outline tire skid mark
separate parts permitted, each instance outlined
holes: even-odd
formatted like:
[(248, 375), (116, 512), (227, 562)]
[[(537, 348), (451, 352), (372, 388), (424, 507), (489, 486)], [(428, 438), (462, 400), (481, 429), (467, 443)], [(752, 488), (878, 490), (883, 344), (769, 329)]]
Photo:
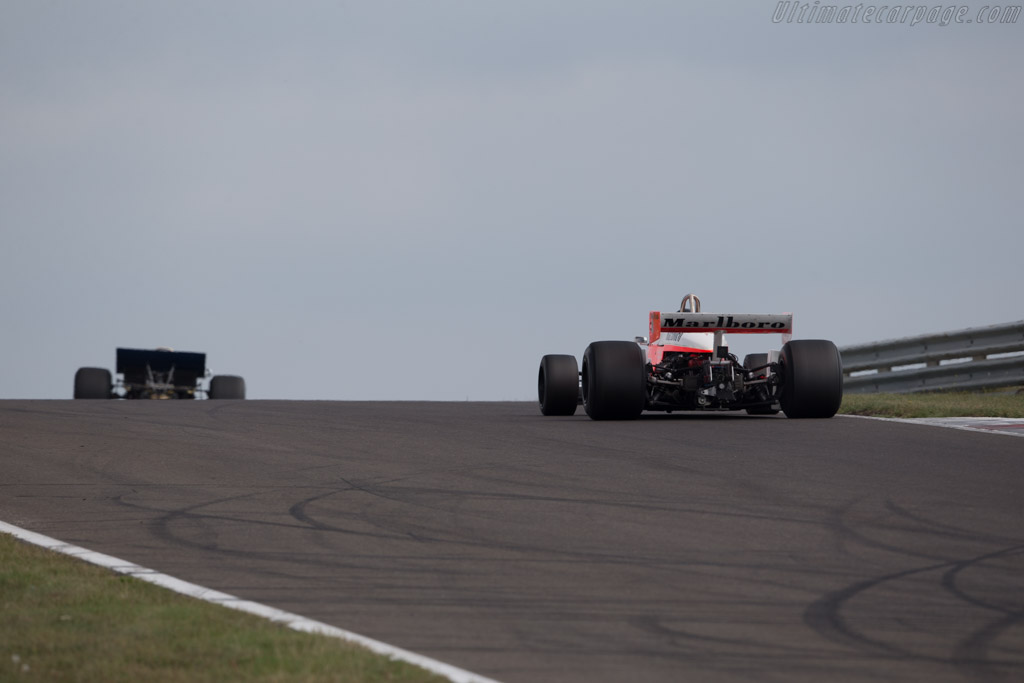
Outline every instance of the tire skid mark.
[(1018, 612), (996, 620), (976, 631), (957, 645), (951, 656), (951, 662), (967, 676), (981, 680), (1020, 680), (1019, 676), (1012, 676), (1002, 672), (1004, 668), (1021, 668), (1024, 664), (1020, 661), (1013, 662), (993, 660), (989, 655), (990, 646), (1010, 628), (1019, 624), (1024, 616), (1024, 612)]
[[(118, 504), (132, 508), (161, 513), (148, 523), (153, 533), (157, 537), (179, 546), (232, 557), (249, 558), (257, 557), (272, 560), (277, 556), (276, 551), (256, 552), (249, 550), (233, 550), (222, 547), (216, 543), (206, 543), (186, 537), (172, 528), (175, 523), (185, 521), (205, 523), (210, 522), (225, 522), (260, 527), (267, 527), (308, 529), (309, 525), (299, 525), (272, 521), (233, 517), (221, 514), (196, 512), (204, 507), (251, 497), (257, 493), (250, 492), (245, 494), (204, 501), (185, 507), (172, 510), (160, 510), (138, 505), (124, 500), (122, 495), (115, 500)], [(328, 562), (315, 555), (310, 555), (305, 563), (326, 568), (337, 567), (337, 562)], [(389, 535), (338, 529), (340, 533), (366, 536), (376, 538), (393, 538)]]
[(911, 521), (919, 525), (933, 529), (938, 533), (943, 532), (948, 538), (957, 538), (974, 542), (981, 541), (1000, 544), (1013, 544), (1018, 543), (1020, 539), (1003, 536), (995, 536), (977, 532), (945, 523), (936, 521), (911, 512), (902, 507), (891, 500), (886, 500), (885, 505), (893, 514)]
[[(492, 493), (483, 493), (474, 489), (443, 489), (428, 487), (393, 487), (386, 485), (361, 484), (351, 480), (339, 478), (352, 488), (323, 493), (297, 503), (290, 508), (289, 513), (304, 524), (319, 531), (358, 534), (376, 538), (405, 539), (418, 543), (440, 544), (455, 549), (481, 549), (506, 551), (525, 555), (541, 552), (547, 556), (542, 562), (563, 562), (568, 561), (584, 563), (627, 564), (637, 559), (612, 553), (575, 550), (497, 540), (493, 537), (481, 537), (480, 531), (472, 529), (458, 529), (450, 525), (441, 525), (435, 520), (428, 526), (410, 527), (408, 521), (371, 520), (363, 516), (357, 517), (360, 522), (373, 525), (387, 532), (382, 534), (352, 531), (321, 521), (308, 508), (343, 491), (359, 491), (386, 501), (451, 515), (461, 513), (452, 508), (452, 501), (463, 502), (470, 499), (519, 501), (528, 504), (543, 502), (571, 505), (591, 506), (598, 505), (613, 508), (663, 509), (645, 505), (610, 503), (606, 500)], [(777, 519), (767, 515), (741, 513), (727, 510), (712, 510), (696, 508), (664, 508), (663, 511), (724, 518)], [(699, 562), (680, 562), (670, 557), (661, 558), (652, 556), (644, 559), (653, 566), (677, 567), (717, 566)], [(412, 500), (423, 493), (434, 494), (422, 499)], [(801, 523), (814, 524), (808, 520), (793, 520)]]
[[(1000, 605), (972, 596), (959, 587), (956, 579), (966, 570), (989, 560), (1024, 553), (1024, 545), (1015, 545), (962, 560), (940, 558), (935, 563), (868, 578), (827, 594), (810, 604), (804, 611), (804, 622), (820, 635), (832, 641), (885, 658), (914, 660), (939, 664), (952, 664), (968, 677), (993, 680), (1005, 677), (1000, 668), (1022, 668), (1024, 661), (996, 660), (989, 655), (992, 644), (1007, 631), (1024, 621), (1024, 610)], [(871, 636), (856, 628), (843, 614), (845, 607), (855, 598), (883, 585), (906, 578), (942, 571), (937, 587), (970, 606), (998, 613), (998, 617), (959, 641), (948, 657), (923, 654)], [(845, 519), (850, 511), (863, 501), (855, 501), (835, 512), (833, 527), (841, 541), (853, 540), (865, 547), (895, 553), (914, 558), (937, 559), (931, 556), (872, 539), (853, 529)], [(993, 538), (972, 534), (965, 530), (911, 514), (894, 502), (887, 499), (883, 504), (893, 515), (912, 521), (941, 538), (979, 542), (992, 542)], [(911, 624), (905, 623), (903, 628), (914, 629)]]
[[(308, 505), (344, 491), (355, 491), (390, 502), (430, 509), (437, 511), (448, 511), (444, 508), (414, 503), (395, 495), (388, 495), (369, 484), (358, 484), (348, 479), (339, 477), (340, 481), (344, 482), (349, 488), (317, 496), (294, 505), (288, 512), (293, 516), (321, 531), (347, 531), (347, 530), (320, 522), (307, 512)], [(361, 523), (368, 524), (388, 532), (378, 536), (384, 538), (405, 538), (417, 541), (429, 540), (408, 529), (392, 528), (382, 522), (368, 519), (360, 514), (357, 518)], [(347, 516), (356, 517), (355, 512)]]
[(204, 525), (208, 522), (219, 521), (228, 521), (238, 523), (248, 523), (244, 520), (206, 513), (199, 513), (195, 511), (209, 506), (248, 498), (256, 494), (248, 493), (209, 500), (180, 508), (170, 510), (156, 517), (151, 523), (152, 532), (159, 538), (182, 546), (221, 553), (226, 552), (215, 543), (205, 543), (195, 540), (188, 540), (171, 528), (175, 522), (186, 520), (197, 522)]
[(1000, 557), (1024, 553), (1024, 545), (1019, 545), (997, 551), (962, 562), (957, 563), (942, 576), (942, 585), (947, 591), (965, 602), (981, 608), (1000, 613), (1006, 616), (1020, 615), (1023, 610), (1010, 608), (977, 598), (967, 593), (957, 585), (957, 579), (963, 571), (983, 562)]
[[(940, 554), (908, 549), (908, 548), (872, 538), (855, 529), (847, 522), (847, 518), (853, 509), (862, 503), (867, 499), (859, 499), (852, 502), (833, 513), (831, 524), (841, 546), (846, 542), (851, 541), (862, 547), (891, 553), (913, 559), (938, 562), (950, 562), (949, 558)], [(933, 530), (914, 530), (918, 533), (929, 533), (942, 538), (951, 538), (953, 535)], [(866, 523), (872, 526), (880, 526), (880, 521), (873, 521)]]
[(310, 506), (325, 499), (347, 492), (354, 491), (368, 492), (363, 488), (352, 484), (346, 480), (343, 480), (350, 488), (335, 489), (298, 501), (289, 508), (288, 514), (301, 523), (303, 527), (321, 532), (327, 532), (381, 539), (398, 539), (410, 537), (408, 533), (397, 533), (389, 530), (383, 526), (360, 518), (359, 521), (380, 528), (385, 533), (377, 533), (366, 531), (359, 531), (321, 521), (307, 511)]
[[(289, 512), (305, 529), (393, 541), (404, 540), (419, 544), (430, 543), (446, 546), (453, 554), (455, 550), (496, 549), (523, 554), (535, 554), (539, 549), (546, 555), (545, 559), (517, 560), (535, 564), (558, 563), (577, 563), (583, 565), (603, 564), (625, 566), (633, 564), (637, 558), (617, 554), (544, 547), (505, 542), (483, 542), (475, 536), (460, 538), (443, 538), (431, 534), (411, 532), (407, 529), (400, 532), (377, 533), (358, 531), (324, 523), (309, 513), (308, 507), (334, 495), (355, 490), (377, 495), (387, 500), (403, 502), (400, 498), (382, 495), (364, 486), (345, 481), (353, 488), (329, 490), (304, 499), (292, 505)], [(238, 518), (220, 514), (199, 512), (204, 507), (251, 497), (257, 493), (250, 492), (201, 502), (181, 508), (165, 512), (149, 523), (155, 535), (177, 545), (231, 557), (273, 560), (277, 557), (275, 552), (254, 552), (250, 550), (234, 550), (186, 537), (172, 527), (179, 522), (226, 522), (260, 526), (295, 528), (295, 524)], [(648, 565), (677, 571), (683, 569), (690, 571), (705, 569), (711, 576), (723, 568), (718, 563), (680, 561), (670, 558), (649, 557), (644, 559)], [(338, 557), (325, 558), (312, 554), (304, 561), (307, 565), (332, 570), (342, 566), (357, 566)], [(121, 499), (120, 504), (138, 509), (153, 510)], [(450, 559), (457, 564), (461, 557), (454, 553)], [(416, 560), (419, 556), (409, 555), (407, 559)]]
[[(460, 504), (470, 501), (512, 501), (526, 504), (549, 503), (573, 506), (606, 508), (614, 510), (631, 510), (770, 521), (782, 521), (800, 524), (815, 525), (819, 523), (809, 517), (780, 517), (776, 514), (747, 512), (739, 511), (733, 502), (719, 503), (717, 510), (704, 507), (682, 506), (675, 499), (666, 499), (663, 503), (641, 502), (634, 500), (609, 500), (609, 495), (623, 496), (619, 491), (591, 490), (593, 497), (571, 497), (537, 494), (504, 493), (497, 491), (488, 491), (479, 486), (471, 489), (418, 486), (394, 486), (394, 484), (409, 479), (404, 477), (371, 484), (360, 484), (344, 478), (338, 478), (354, 489), (386, 501), (443, 513), (453, 513), (452, 500)], [(473, 483), (518, 483), (509, 480), (478, 476)], [(308, 516), (305, 521), (320, 524)]]
[(953, 663), (966, 674), (976, 678), (995, 679), (1003, 679), (1007, 677), (999, 670), (1000, 666), (1012, 665), (1021, 666), (1024, 662), (1008, 663), (992, 659), (989, 653), (995, 643), (1004, 633), (1024, 622), (1024, 609), (1008, 607), (972, 596), (960, 588), (957, 581), (963, 571), (988, 560), (1024, 552), (1024, 545), (1018, 545), (975, 558), (958, 564), (948, 570), (942, 577), (942, 585), (949, 593), (970, 604), (1002, 615), (963, 639), (956, 645), (951, 658)]
[(761, 649), (765, 654), (780, 655), (780, 650), (788, 656), (793, 655), (804, 657), (813, 657), (817, 653), (813, 648), (800, 645), (783, 647), (776, 643), (767, 643), (748, 638), (728, 638), (690, 632), (684, 629), (670, 626), (665, 623), (665, 618), (652, 615), (641, 615), (628, 620), (636, 629), (668, 639), (674, 646), (691, 646), (691, 654), (701, 651), (706, 645), (716, 645), (734, 648)]
[(874, 577), (848, 585), (844, 588), (827, 594), (809, 605), (804, 612), (804, 622), (819, 634), (835, 642), (873, 651), (877, 655), (944, 663), (946, 659), (922, 655), (881, 640), (872, 638), (861, 632), (848, 623), (842, 614), (843, 609), (850, 600), (871, 589), (892, 581), (948, 567), (953, 563), (945, 562)]
[[(446, 527), (444, 536), (439, 535), (434, 527), (411, 530), (407, 520), (399, 520), (391, 533), (375, 535), (380, 538), (395, 539), (404, 538), (412, 542), (443, 545), (452, 549), (477, 549), (498, 550), (522, 554), (535, 554), (540, 551), (546, 555), (544, 561), (529, 560), (540, 563), (573, 561), (583, 563), (630, 564), (638, 558), (607, 552), (574, 550), (566, 548), (503, 541), (496, 537), (481, 538), (479, 531), (473, 530), (458, 532)], [(311, 504), (327, 498), (329, 494), (317, 496), (292, 506), (291, 512), (299, 519), (319, 531), (349, 533), (347, 529), (339, 529), (318, 520), (308, 509)], [(355, 488), (388, 501), (412, 505), (436, 511), (451, 513), (450, 509), (439, 504), (411, 503), (393, 495), (386, 495), (355, 484)], [(661, 558), (649, 557), (644, 560), (653, 565), (674, 567), (715, 566), (704, 562), (680, 562), (669, 557)], [(360, 517), (360, 521), (374, 524), (382, 529), (389, 529), (388, 521), (384, 520), (371, 522)], [(471, 493), (469, 492), (446, 490), (444, 494), (454, 499)], [(701, 511), (702, 514), (714, 515), (718, 513)]]

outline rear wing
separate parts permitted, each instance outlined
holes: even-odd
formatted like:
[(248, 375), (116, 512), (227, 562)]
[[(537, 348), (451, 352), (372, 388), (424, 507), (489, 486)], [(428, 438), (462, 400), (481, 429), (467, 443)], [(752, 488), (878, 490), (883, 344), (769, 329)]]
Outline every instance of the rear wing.
[(679, 312), (665, 312), (651, 311), (650, 315), (649, 334), (649, 343), (654, 343), (663, 332), (680, 333), (716, 333), (716, 346), (720, 345), (721, 334), (726, 332), (734, 334), (783, 334), (786, 342), (792, 334), (792, 313), (776, 314), (726, 314)]
[(156, 373), (168, 373), (172, 367), (177, 376), (186, 376), (193, 380), (206, 374), (206, 353), (195, 353), (187, 351), (153, 351), (149, 349), (127, 348), (118, 348), (118, 372), (132, 375), (144, 373), (147, 368)]

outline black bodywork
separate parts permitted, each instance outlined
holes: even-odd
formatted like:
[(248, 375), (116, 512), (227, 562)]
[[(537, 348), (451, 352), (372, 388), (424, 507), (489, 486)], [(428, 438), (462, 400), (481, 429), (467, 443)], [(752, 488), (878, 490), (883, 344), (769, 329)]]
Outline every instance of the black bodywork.
[(202, 353), (161, 350), (149, 350), (117, 348), (116, 372), (123, 374), (122, 390), (124, 398), (161, 398), (194, 399), (199, 381), (206, 375), (206, 355)]

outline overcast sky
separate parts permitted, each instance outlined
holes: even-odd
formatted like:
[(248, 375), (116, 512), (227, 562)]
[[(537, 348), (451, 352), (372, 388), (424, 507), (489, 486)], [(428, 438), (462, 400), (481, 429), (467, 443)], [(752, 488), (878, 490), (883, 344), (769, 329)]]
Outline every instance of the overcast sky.
[[(398, 0), (140, 2), (0, 0), (0, 398), (69, 398), (78, 366), (113, 367), (117, 346), (203, 351), (213, 372), (244, 375), (251, 399), (536, 399), (536, 368), (543, 353), (581, 353), (590, 341), (645, 335), (649, 310), (674, 310), (691, 290), (711, 312), (794, 313), (796, 338), (828, 338), (840, 345), (1024, 319), (1022, 192), (1024, 188), (1024, 16), (1014, 24), (774, 24), (777, 2)], [(739, 353), (779, 348), (778, 336), (732, 338)]]

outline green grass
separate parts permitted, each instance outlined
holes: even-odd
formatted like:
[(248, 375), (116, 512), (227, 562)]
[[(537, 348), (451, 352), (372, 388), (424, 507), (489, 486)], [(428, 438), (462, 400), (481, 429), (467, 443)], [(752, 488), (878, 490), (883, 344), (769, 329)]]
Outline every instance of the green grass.
[(1024, 418), (1024, 393), (1002, 391), (978, 393), (956, 392), (901, 394), (853, 394), (845, 395), (839, 412), (847, 414), (905, 418), (922, 417), (987, 417)]
[(0, 532), (0, 681), (213, 682), (220, 681), (298, 682), (435, 683), (448, 680), (409, 664), (391, 660), (335, 638), (300, 633), (256, 616), (197, 600), (21, 541)]

